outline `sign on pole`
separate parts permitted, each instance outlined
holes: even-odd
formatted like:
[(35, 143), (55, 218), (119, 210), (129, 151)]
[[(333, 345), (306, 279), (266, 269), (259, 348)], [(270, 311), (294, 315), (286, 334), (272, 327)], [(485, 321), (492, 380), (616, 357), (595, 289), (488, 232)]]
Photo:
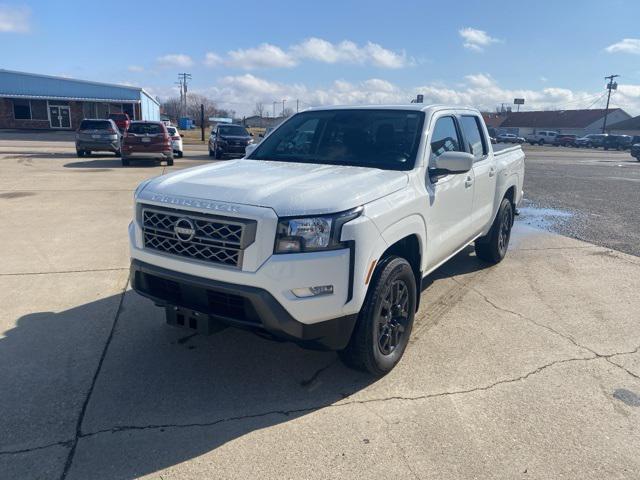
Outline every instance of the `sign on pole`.
[(520, 105), (524, 105), (525, 103), (525, 99), (523, 98), (514, 98), (514, 104), (517, 105), (518, 105), (517, 111), (519, 112)]

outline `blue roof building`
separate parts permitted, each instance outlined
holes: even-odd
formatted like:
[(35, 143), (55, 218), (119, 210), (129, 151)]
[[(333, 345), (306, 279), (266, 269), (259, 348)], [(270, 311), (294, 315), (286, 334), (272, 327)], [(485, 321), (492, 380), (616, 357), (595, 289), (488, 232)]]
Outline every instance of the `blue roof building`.
[(160, 120), (160, 104), (142, 88), (59, 77), (12, 71), (0, 69), (0, 128), (31, 129), (76, 129), (83, 118), (105, 118), (112, 113), (127, 113), (131, 119), (142, 120)]

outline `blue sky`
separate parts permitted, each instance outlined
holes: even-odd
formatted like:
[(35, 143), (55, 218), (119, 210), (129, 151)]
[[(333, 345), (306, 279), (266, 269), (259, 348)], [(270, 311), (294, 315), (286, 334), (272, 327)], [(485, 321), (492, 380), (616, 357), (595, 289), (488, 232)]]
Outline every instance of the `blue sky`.
[(73, 2), (31, 1), (5, 4), (0, 0), (0, 41), (3, 45), (1, 68), (139, 85), (162, 98), (175, 94), (176, 73), (186, 71), (193, 74), (192, 91), (204, 93), (240, 113), (251, 113), (257, 101), (270, 105), (273, 100), (300, 98), (301, 104), (405, 102), (418, 92), (424, 93), (428, 101), (463, 103), (489, 109), (524, 95), (527, 108), (579, 108), (603, 106), (604, 74), (621, 74), (614, 102), (634, 114), (640, 113), (640, 2), (630, 0), (505, 2), (453, 1), (360, 1), (184, 2)]

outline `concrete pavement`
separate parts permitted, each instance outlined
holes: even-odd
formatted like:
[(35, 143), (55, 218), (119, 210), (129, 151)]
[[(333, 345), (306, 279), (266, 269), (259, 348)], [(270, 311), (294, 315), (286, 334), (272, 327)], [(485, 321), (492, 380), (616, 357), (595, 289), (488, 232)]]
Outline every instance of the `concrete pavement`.
[[(124, 170), (111, 157), (82, 159), (90, 164), (77, 168), (67, 166), (78, 162), (67, 145), (52, 157), (46, 144), (27, 147), (31, 153), (0, 153), (0, 201), (2, 256), (0, 267), (0, 449), (0, 471), (9, 478), (127, 479), (132, 478), (361, 478), (401, 476), (415, 478), (637, 478), (640, 471), (640, 258), (517, 224), (509, 256), (499, 266), (487, 267), (469, 249), (441, 268), (426, 283), (412, 341), (400, 366), (379, 381), (343, 367), (334, 353), (306, 351), (287, 343), (274, 343), (231, 328), (206, 338), (164, 325), (162, 311), (127, 288), (126, 226), (131, 215), (131, 193), (141, 179), (164, 172), (164, 167), (135, 166)], [(176, 161), (176, 168), (202, 163), (200, 151)]]

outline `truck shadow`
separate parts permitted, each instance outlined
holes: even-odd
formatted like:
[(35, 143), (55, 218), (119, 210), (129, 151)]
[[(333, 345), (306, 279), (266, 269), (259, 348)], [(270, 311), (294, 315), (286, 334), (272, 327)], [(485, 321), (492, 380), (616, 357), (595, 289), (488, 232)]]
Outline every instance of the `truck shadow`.
[[(86, 401), (86, 410), (79, 429), (78, 444), (68, 478), (132, 479), (168, 468), (210, 452), (254, 432), (286, 423), (321, 409), (334, 408), (340, 414), (335, 404), (378, 381), (370, 375), (343, 367), (335, 353), (304, 350), (293, 344), (270, 341), (244, 331), (229, 328), (207, 338), (164, 324), (163, 310), (130, 290), (123, 295), (114, 295), (58, 312), (41, 312), (24, 315), (0, 340), (0, 365), (7, 366), (0, 374), (2, 415), (0, 419), (0, 436), (0, 451), (18, 450), (58, 442), (73, 442), (76, 430), (76, 422)], [(487, 267), (465, 250), (433, 275), (434, 279), (481, 269)], [(99, 368), (100, 357), (106, 344), (106, 354)], [(362, 441), (356, 431), (353, 441)]]

